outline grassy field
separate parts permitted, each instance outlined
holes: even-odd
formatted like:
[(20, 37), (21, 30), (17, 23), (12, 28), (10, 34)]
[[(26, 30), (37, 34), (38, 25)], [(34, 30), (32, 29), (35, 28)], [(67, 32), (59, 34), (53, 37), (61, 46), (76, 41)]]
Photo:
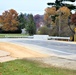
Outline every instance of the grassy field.
[(22, 59), (24, 60), (16, 60), (8, 62), (2, 63), (0, 63), (0, 75), (76, 75), (76, 71), (75, 70), (71, 70), (63, 69), (52, 67), (45, 67), (45, 65), (42, 65), (42, 64), (31, 61), (26, 60)]

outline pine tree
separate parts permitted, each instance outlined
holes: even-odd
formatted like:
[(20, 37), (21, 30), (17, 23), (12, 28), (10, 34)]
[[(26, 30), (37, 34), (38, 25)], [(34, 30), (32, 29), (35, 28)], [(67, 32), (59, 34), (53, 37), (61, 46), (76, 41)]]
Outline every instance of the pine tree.
[(63, 3), (63, 1), (67, 2), (65, 1), (74, 2), (76, 1), (74, 0), (55, 0), (55, 3), (49, 2), (51, 3), (47, 3), (47, 5), (50, 5), (56, 7), (57, 11), (60, 7), (65, 6), (67, 7), (71, 10), (76, 9), (76, 6), (72, 4)]
[(28, 16), (27, 26), (26, 29), (30, 36), (31, 35), (32, 35), (36, 33), (36, 27), (33, 16), (34, 15), (30, 14)]
[(24, 14), (22, 12), (18, 17), (19, 25), (20, 30), (21, 29), (26, 28), (27, 21), (26, 20), (24, 17)]

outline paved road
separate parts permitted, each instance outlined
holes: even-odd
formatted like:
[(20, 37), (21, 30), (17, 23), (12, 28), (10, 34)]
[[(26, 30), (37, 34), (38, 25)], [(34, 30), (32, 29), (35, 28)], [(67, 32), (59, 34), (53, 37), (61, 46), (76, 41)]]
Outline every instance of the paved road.
[(66, 54), (76, 54), (76, 44), (70, 44), (59, 42), (52, 41), (48, 41), (36, 40), (16, 40), (11, 42), (17, 42), (27, 44), (25, 43), (30, 44), (32, 44), (40, 46), (51, 49), (53, 49), (55, 53), (56, 52)]
[[(7, 40), (6, 41), (14, 42), (12, 43), (17, 43), (30, 44), (36, 45), (46, 48), (50, 49), (50, 52), (52, 50), (54, 52), (58, 54), (67, 55), (76, 55), (76, 44), (67, 43), (63, 42), (51, 41), (52, 40), (48, 41), (39, 40), (25, 39), (14, 39), (16, 40), (12, 39), (10, 40), (11, 39), (6, 39), (3, 41)], [(0, 41), (2, 41), (1, 39)]]
[[(30, 47), (30, 49), (34, 47), (38, 47), (33, 49), (37, 50), (41, 51), (41, 50), (46, 52), (50, 54), (51, 56), (51, 52), (55, 52), (54, 53), (59, 55), (56, 56), (60, 55), (67, 56), (72, 59), (69, 60), (65, 59), (54, 56), (55, 57), (50, 57), (50, 56), (46, 58), (38, 58), (34, 59), (36, 58), (30, 58), (33, 60), (37, 60), (38, 61), (39, 59), (40, 62), (44, 62), (44, 63), (53, 65), (59, 67), (65, 68), (72, 69), (76, 70), (76, 43), (74, 44), (70, 42), (66, 43), (67, 42), (60, 42), (51, 40), (49, 41), (35, 40), (30, 39), (26, 39), (20, 38), (22, 39), (16, 38), (18, 39), (12, 38), (14, 39), (10, 38), (12, 39), (7, 38), (3, 39), (0, 39), (0, 42), (8, 42), (20, 44), (24, 46), (26, 46)], [(1, 58), (0, 59), (1, 62), (8, 61), (8, 59), (12, 58), (8, 56), (7, 57)], [(74, 57), (69, 56), (71, 55)]]

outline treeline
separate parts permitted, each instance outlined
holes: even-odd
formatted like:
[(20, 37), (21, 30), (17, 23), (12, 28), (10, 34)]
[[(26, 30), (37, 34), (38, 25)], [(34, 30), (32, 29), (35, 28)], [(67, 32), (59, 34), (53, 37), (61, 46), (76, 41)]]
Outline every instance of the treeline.
[(54, 7), (47, 7), (45, 10), (45, 14), (43, 15), (36, 14), (38, 15), (26, 14), (27, 13), (23, 14), (23, 13), (18, 14), (16, 10), (12, 9), (8, 10), (9, 11), (5, 11), (1, 14), (3, 15), (0, 15), (0, 33), (22, 33), (22, 29), (24, 29), (25, 27), (26, 34), (32, 35), (37, 34), (41, 34), (53, 36), (73, 36), (75, 32), (74, 29), (76, 26), (76, 13), (72, 14), (69, 8), (65, 7), (66, 6), (60, 7), (57, 11), (56, 7), (52, 6)]
[(13, 9), (9, 9), (11, 10), (5, 11), (3, 12), (1, 16), (0, 14), (0, 33), (21, 33), (21, 29), (25, 28), (27, 33), (31, 35), (35, 34), (36, 32), (36, 27), (33, 15), (31, 14), (22, 14), (22, 13), (18, 15), (17, 11)]

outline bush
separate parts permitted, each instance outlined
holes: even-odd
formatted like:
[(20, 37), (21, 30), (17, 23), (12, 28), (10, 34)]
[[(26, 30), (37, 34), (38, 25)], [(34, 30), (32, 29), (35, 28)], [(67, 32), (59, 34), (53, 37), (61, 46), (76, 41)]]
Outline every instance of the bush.
[(0, 31), (0, 33), (11, 33), (12, 34), (17, 33), (21, 33), (22, 31), (21, 30), (9, 31), (2, 31), (4, 30)]
[(42, 26), (44, 27), (40, 27), (37, 33), (38, 34), (49, 35), (49, 28), (46, 26)]
[(18, 27), (18, 29), (13, 31), (8, 30), (10, 31), (6, 31), (1, 28), (0, 29), (0, 33), (3, 33), (1, 34), (6, 33), (11, 33), (12, 34), (17, 33), (15, 34), (20, 33), (23, 31), (19, 28), (21, 27)]

